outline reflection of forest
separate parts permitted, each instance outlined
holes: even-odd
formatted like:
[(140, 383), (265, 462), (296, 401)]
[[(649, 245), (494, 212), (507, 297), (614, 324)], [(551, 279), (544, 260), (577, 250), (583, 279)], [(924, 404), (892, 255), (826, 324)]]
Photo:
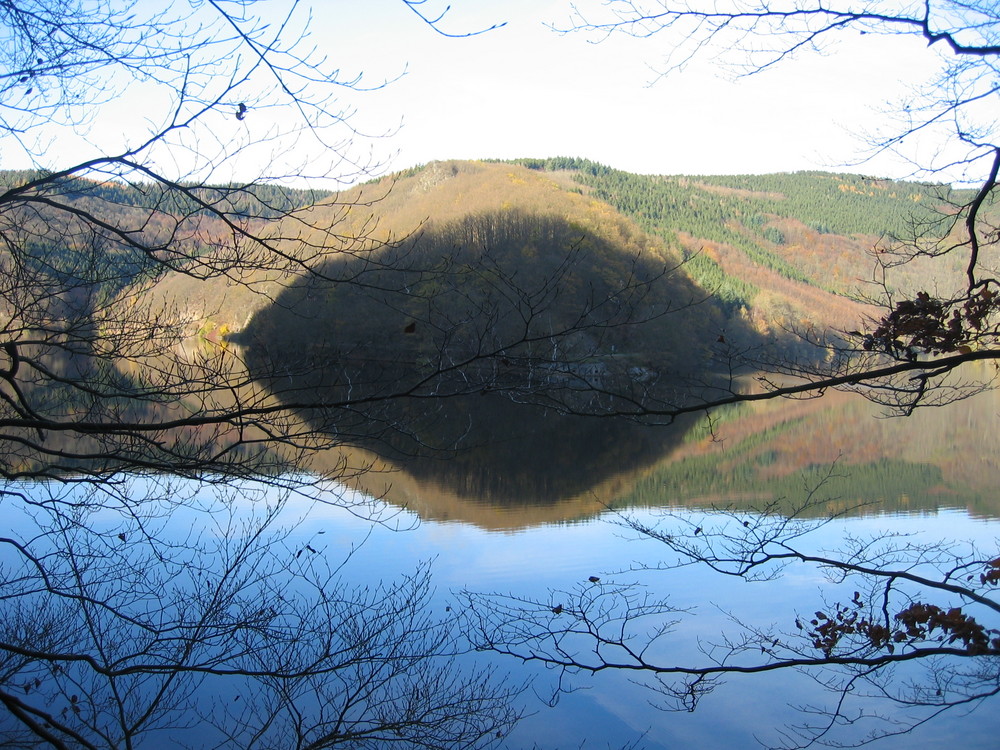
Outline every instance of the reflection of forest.
[(654, 429), (623, 420), (564, 416), (537, 406), (513, 403), (497, 395), (452, 400), (435, 408), (433, 418), (461, 433), (449, 451), (418, 451), (416, 443), (409, 454), (377, 439), (366, 442), (367, 449), (353, 448), (313, 456), (309, 467), (315, 471), (336, 470), (344, 465), (374, 467), (370, 471), (350, 472), (349, 484), (369, 494), (412, 509), (426, 519), (467, 521), (488, 528), (511, 528), (589, 517), (603, 510), (606, 503), (630, 491), (636, 477), (681, 445), (686, 428), (681, 425)]
[(939, 408), (919, 409), (909, 417), (882, 418), (878, 408), (855, 394), (831, 393), (819, 399), (742, 406), (720, 414), (714, 437), (705, 428), (693, 430), (683, 446), (669, 456), (615, 503), (625, 505), (675, 504), (690, 507), (728, 506), (759, 507), (771, 501), (789, 510), (799, 504), (810, 490), (820, 486), (815, 498), (825, 500), (815, 512), (843, 512), (869, 514), (900, 512), (931, 512), (946, 508), (965, 508), (975, 516), (1000, 517), (1000, 502), (994, 492), (1000, 478), (1000, 460), (989, 447), (1000, 394), (989, 390), (974, 397)]
[[(714, 435), (702, 423), (655, 429), (598, 417), (567, 417), (543, 408), (516, 404), (497, 395), (471, 396), (432, 403), (403, 401), (411, 425), (424, 425), (435, 440), (461, 449), (420, 451), (410, 435), (397, 434), (391, 442), (375, 439), (362, 448), (347, 445), (313, 454), (307, 469), (339, 478), (356, 489), (414, 511), (425, 519), (465, 521), (489, 529), (511, 529), (592, 517), (609, 507), (660, 506), (758, 506), (777, 500), (792, 508), (833, 468), (833, 475), (819, 491), (827, 511), (840, 511), (869, 501), (861, 513), (914, 512), (959, 507), (981, 517), (1000, 518), (995, 489), (1000, 483), (1000, 459), (992, 449), (993, 422), (1000, 407), (1000, 393), (989, 391), (943, 408), (921, 409), (908, 418), (878, 419), (878, 408), (856, 395), (832, 392), (819, 399), (747, 404), (716, 413)], [(216, 397), (235, 397), (224, 389)], [(360, 427), (364, 415), (353, 415)]]
[[(857, 395), (835, 392), (818, 399), (745, 404), (714, 414), (714, 432), (694, 420), (672, 428), (648, 427), (602, 417), (569, 417), (540, 406), (516, 403), (498, 394), (472, 395), (432, 401), (406, 399), (380, 409), (372, 423), (362, 411), (345, 414), (341, 425), (356, 427), (338, 447), (315, 453), (306, 468), (336, 478), (365, 493), (408, 508), (427, 519), (464, 521), (489, 529), (511, 529), (592, 517), (609, 507), (662, 506), (710, 507), (734, 505), (757, 508), (772, 501), (789, 510), (829, 475), (817, 496), (827, 500), (818, 511), (839, 512), (867, 504), (853, 513), (928, 512), (946, 508), (964, 508), (977, 517), (1000, 518), (995, 488), (1000, 484), (1000, 457), (991, 449), (995, 416), (1000, 409), (1000, 393), (988, 391), (946, 407), (919, 409), (908, 418), (878, 418), (879, 409)], [(94, 452), (114, 464), (115, 454), (94, 443)], [(52, 450), (61, 446), (70, 437), (58, 435), (46, 442)], [(387, 424), (407, 424), (405, 432), (380, 430)], [(265, 398), (255, 387), (239, 398)], [(199, 439), (216, 440), (223, 436), (209, 431)], [(223, 388), (213, 398), (237, 397)], [(26, 466), (38, 460), (25, 454)], [(366, 438), (361, 427), (375, 428)]]
[[(877, 514), (963, 508), (980, 517), (1000, 518), (1000, 504), (994, 490), (1000, 479), (1000, 461), (989, 448), (990, 424), (997, 410), (1000, 394), (988, 392), (943, 408), (919, 410), (909, 418), (878, 419), (878, 408), (854, 394), (832, 393), (819, 399), (746, 405), (718, 414), (713, 434), (703, 425), (662, 433), (663, 428), (617, 427), (603, 419), (564, 420), (551, 413), (511, 410), (506, 427), (494, 421), (497, 410), (465, 411), (466, 419), (482, 418), (480, 437), (496, 435), (496, 443), (483, 442), (445, 458), (408, 456), (389, 461), (360, 450), (348, 450), (354, 466), (371, 464), (376, 470), (359, 474), (348, 482), (357, 489), (413, 510), (425, 519), (462, 521), (497, 530), (590, 518), (610, 507), (662, 506), (759, 508), (774, 502), (779, 510), (795, 508), (822, 482), (815, 498), (824, 500), (811, 513)], [(343, 452), (317, 456), (312, 469), (342, 465)]]
[[(472, 450), (457, 463), (430, 459), (392, 464), (388, 473), (377, 471), (354, 478), (352, 486), (413, 510), (425, 519), (465, 521), (486, 528), (509, 529), (588, 518), (610, 507), (662, 506), (709, 507), (760, 507), (775, 501), (779, 509), (797, 507), (812, 488), (825, 479), (815, 498), (824, 500), (811, 513), (875, 514), (964, 508), (977, 517), (1000, 518), (1000, 504), (994, 491), (1000, 479), (1000, 462), (989, 448), (990, 422), (996, 413), (1000, 394), (990, 392), (945, 408), (920, 410), (907, 419), (877, 419), (877, 409), (859, 396), (833, 392), (820, 400), (775, 402), (735, 409), (724, 415), (713, 436), (698, 428), (659, 443), (660, 455), (645, 460), (622, 460), (614, 471), (614, 459), (599, 465), (581, 459), (572, 440), (553, 442), (543, 458), (525, 451), (520, 479), (510, 479), (511, 488), (537, 479), (536, 493), (552, 492), (542, 503), (508, 495), (499, 503), (488, 492), (503, 483), (500, 465), (489, 465), (489, 449)], [(655, 448), (657, 428), (616, 434), (614, 455), (619, 458)], [(571, 472), (571, 487), (559, 484), (559, 477), (534, 475), (539, 458), (554, 472)], [(494, 488), (460, 484), (465, 469), (482, 479), (494, 478)], [(643, 438), (645, 442), (629, 443), (629, 438)]]

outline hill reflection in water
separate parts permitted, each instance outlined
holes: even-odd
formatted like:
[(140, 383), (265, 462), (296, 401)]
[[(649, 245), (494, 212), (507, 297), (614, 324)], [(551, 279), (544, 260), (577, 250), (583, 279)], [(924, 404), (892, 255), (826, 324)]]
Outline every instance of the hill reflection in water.
[[(387, 433), (379, 430), (369, 441), (354, 433), (347, 463), (352, 466), (372, 466), (372, 470), (349, 473), (348, 484), (371, 495), (413, 510), (425, 519), (466, 521), (485, 528), (508, 529), (591, 517), (605, 509), (606, 504), (631, 491), (638, 477), (646, 475), (656, 463), (682, 446), (688, 425), (653, 428), (626, 420), (562, 415), (537, 405), (515, 403), (494, 394), (453, 399), (432, 408), (418, 423), (428, 432)], [(346, 451), (332, 451), (314, 456), (309, 468), (322, 472), (342, 470)]]
[(436, 404), (404, 402), (390, 419), (408, 424), (406, 433), (384, 429), (389, 414), (382, 408), (367, 440), (360, 429), (367, 423), (355, 413), (347, 447), (314, 455), (311, 470), (342, 472), (344, 464), (371, 469), (348, 474), (351, 487), (418, 513), (423, 519), (464, 521), (488, 529), (503, 530), (592, 518), (609, 508), (650, 507), (724, 507), (759, 508), (773, 504), (776, 511), (796, 512), (806, 495), (815, 489), (813, 515), (935, 512), (950, 508), (962, 508), (975, 517), (1000, 518), (1000, 503), (994, 489), (1000, 482), (1000, 461), (991, 448), (991, 423), (1000, 407), (1000, 394), (987, 392), (944, 408), (919, 410), (909, 418), (879, 418), (878, 408), (855, 394), (831, 393), (820, 399), (749, 404), (716, 413), (710, 427), (703, 417), (669, 427), (649, 427), (618, 419), (566, 416), (536, 405), (514, 403), (496, 394), (448, 399)]
[[(664, 506), (771, 508), (780, 512), (796, 511), (811, 491), (819, 501), (811, 513), (872, 513), (960, 507), (986, 517), (1000, 516), (994, 493), (1000, 470), (989, 448), (997, 397), (991, 393), (902, 419), (876, 419), (878, 411), (862, 398), (836, 392), (816, 400), (748, 404), (712, 414), (711, 430), (694, 418), (666, 427), (649, 427), (603, 415), (634, 402), (673, 402), (712, 373), (717, 309), (692, 303), (704, 294), (681, 275), (661, 275), (663, 260), (596, 237), (580, 245), (581, 228), (560, 218), (516, 213), (486, 213), (433, 229), (371, 258), (343, 257), (284, 289), (274, 304), (259, 311), (232, 341), (244, 349), (250, 374), (285, 404), (328, 404), (295, 410), (307, 428), (344, 447), (314, 457), (310, 468), (340, 477), (346, 453), (349, 464), (377, 470), (346, 473), (354, 487), (434, 519), (457, 519), (500, 530), (590, 517), (609, 507)], [(727, 336), (749, 341), (748, 331), (727, 331)]]

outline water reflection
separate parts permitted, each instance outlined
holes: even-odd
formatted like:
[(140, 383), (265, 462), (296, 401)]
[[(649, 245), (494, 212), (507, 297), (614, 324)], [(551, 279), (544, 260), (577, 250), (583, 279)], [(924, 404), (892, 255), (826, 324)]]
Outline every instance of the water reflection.
[(591, 518), (609, 507), (756, 507), (784, 501), (790, 510), (806, 493), (819, 488), (813, 514), (847, 513), (858, 515), (963, 509), (980, 518), (1000, 518), (1000, 502), (994, 490), (1000, 482), (1000, 460), (990, 446), (992, 422), (1000, 408), (1000, 394), (987, 392), (944, 408), (921, 410), (909, 418), (878, 419), (878, 408), (854, 394), (832, 393), (821, 399), (746, 405), (716, 414), (712, 422), (695, 419), (673, 428), (650, 428), (613, 420), (565, 417), (541, 408), (511, 403), (498, 397), (461, 399), (440, 408), (432, 417), (456, 429), (451, 451), (399, 450), (373, 440), (366, 450), (354, 448), (317, 455), (311, 467), (316, 470), (342, 470), (347, 454), (351, 465), (377, 468), (346, 480), (354, 487), (435, 520), (463, 520), (493, 530)]
[[(613, 498), (627, 491), (636, 478), (683, 443), (686, 424), (656, 430), (627, 421), (563, 415), (536, 405), (514, 403), (501, 396), (490, 395), (456, 398), (425, 412), (425, 419), (435, 427), (431, 435), (415, 430), (402, 435), (395, 433), (367, 441), (356, 438), (368, 451), (355, 451), (354, 464), (363, 463), (362, 455), (374, 456), (381, 471), (361, 472), (349, 482), (375, 496), (419, 510), (425, 518), (465, 520), (489, 527), (512, 527), (588, 516), (598, 512)], [(340, 465), (340, 454), (332, 464), (322, 456), (313, 458), (311, 469), (320, 471)], [(408, 425), (419, 424), (416, 416)]]
[[(636, 577), (621, 570), (637, 565), (655, 565), (662, 560), (662, 545), (624, 535), (609, 512), (585, 523), (541, 526), (498, 535), (464, 523), (426, 523), (403, 535), (381, 527), (372, 531), (367, 523), (331, 507), (314, 509), (302, 533), (326, 532), (346, 540), (370, 534), (355, 558), (362, 582), (373, 581), (434, 555), (435, 606), (439, 612), (455, 604), (449, 593), (466, 587), (479, 591), (515, 592), (518, 596), (533, 597), (583, 584), (595, 573), (610, 585)], [(803, 720), (795, 706), (829, 698), (811, 677), (800, 674), (734, 676), (690, 713), (658, 711), (648, 684), (634, 682), (635, 674), (576, 675), (573, 684), (582, 690), (561, 697), (554, 709), (532, 702), (528, 716), (502, 745), (506, 748), (620, 747), (634, 741), (651, 750), (685, 747), (713, 750), (756, 747), (761, 739), (775, 741), (783, 724)], [(755, 584), (716, 575), (703, 567), (689, 567), (670, 573), (654, 572), (641, 579), (650, 597), (668, 596), (673, 604), (694, 609), (670, 635), (670, 651), (682, 664), (700, 658), (699, 646), (734, 627), (726, 612), (734, 612), (749, 622), (792, 624), (797, 611), (808, 611), (836, 594), (823, 577), (796, 575), (794, 571), (772, 584)], [(985, 548), (994, 542), (999, 525), (974, 520), (962, 512), (940, 512), (931, 519), (918, 514), (849, 519), (823, 527), (813, 541), (818, 548), (829, 549), (842, 545), (844, 535), (862, 535), (891, 529), (914, 535), (913, 542), (953, 539), (973, 540)], [(970, 718), (965, 714), (942, 718), (914, 734), (879, 743), (887, 750), (932, 746), (960, 735), (968, 747), (988, 747), (999, 728), (996, 712), (981, 710)], [(493, 669), (534, 678), (533, 693), (546, 697), (555, 686), (552, 672), (497, 657)], [(638, 511), (639, 518), (653, 518), (654, 511)]]
[[(4, 668), (0, 683), (5, 710), (0, 711), (0, 744), (6, 747), (228, 747), (246, 750), (279, 746), (379, 748), (387, 742), (409, 747), (487, 747), (517, 721), (520, 686), (458, 659), (456, 617), (436, 605), (428, 562), (357, 568), (352, 555), (366, 534), (337, 523), (318, 529), (302, 520), (310, 512), (301, 495), (290, 495), (263, 481), (214, 485), (203, 481), (115, 476), (116, 491), (55, 483), (1, 484), (8, 538), (0, 540), (2, 611), (0, 630)], [(319, 513), (311, 521), (330, 522)]]
[[(421, 613), (437, 621), (459, 614), (452, 592), (462, 589), (509, 592), (529, 598), (583, 584), (596, 573), (607, 586), (637, 578), (622, 570), (637, 565), (655, 566), (662, 558), (662, 545), (622, 535), (611, 512), (580, 524), (544, 525), (499, 535), (468, 524), (427, 522), (403, 533), (355, 515), (337, 503), (311, 505), (293, 495), (271, 523), (285, 530), (266, 551), (276, 563), (266, 578), (241, 580), (241, 587), (273, 589), (299, 607), (315, 590), (303, 574), (317, 565), (337, 567), (341, 584), (333, 601), (351, 604), (344, 591), (379, 591), (380, 583), (411, 575), (433, 557), (433, 584), (420, 600)], [(715, 750), (756, 746), (756, 738), (775, 739), (779, 727), (802, 718), (790, 704), (821, 700), (825, 694), (809, 676), (792, 673), (735, 677), (707, 698), (694, 714), (663, 712), (650, 703), (649, 686), (622, 674), (576, 675), (574, 685), (584, 689), (562, 697), (553, 709), (534, 697), (550, 695), (556, 686), (550, 671), (483, 654), (469, 654), (445, 665), (451, 674), (477, 666), (497, 677), (513, 672), (511, 685), (531, 677), (534, 688), (512, 701), (530, 714), (501, 745), (505, 748), (619, 747), (634, 741), (651, 750), (684, 747)], [(205, 590), (205, 582), (224, 573), (218, 554), (240, 544), (240, 534), (251, 533), (270, 506), (271, 489), (243, 487), (225, 502), (197, 483), (178, 482), (169, 487), (171, 502), (190, 495), (176, 514), (162, 515), (159, 540), (145, 539), (109, 508), (90, 519), (91, 545), (101, 545), (100, 568), (128, 563), (136, 574), (149, 575), (158, 588), (149, 601), (163, 602), (162, 564), (152, 566), (137, 548), (156, 543), (178, 555), (177, 570), (198, 580), (192, 591)], [(823, 578), (790, 574), (768, 586), (714, 575), (705, 567), (688, 567), (671, 573), (655, 572), (640, 581), (651, 597), (669, 597), (673, 604), (694, 609), (671, 634), (669, 647), (684, 663), (700, 658), (699, 645), (733, 627), (724, 612), (733, 611), (746, 621), (790, 625), (797, 611), (812, 608), (834, 593)], [(850, 519), (821, 528), (815, 546), (827, 549), (842, 545), (844, 536), (891, 530), (916, 535), (914, 542), (952, 538), (973, 540), (985, 548), (996, 539), (998, 523), (976, 521), (964, 513), (946, 511), (929, 519), (916, 515)], [(1000, 729), (996, 712), (980, 711), (971, 720), (963, 714), (933, 723), (917, 734), (879, 744), (888, 750), (930, 746), (959, 735), (967, 747), (986, 747)], [(206, 678), (178, 707), (192, 717), (214, 710), (226, 712), (254, 700), (253, 709), (274, 710), (259, 693), (247, 690), (240, 677)], [(385, 597), (347, 612), (332, 634), (339, 638), (371, 617), (397, 613)], [(183, 733), (174, 726), (153, 728), (146, 746), (159, 747), (180, 739)], [(132, 632), (114, 642), (119, 651), (137, 650), (148, 661), (145, 643)], [(185, 738), (193, 748), (202, 746), (208, 736), (186, 722)], [(8, 514), (12, 531), (21, 533), (38, 518)], [(194, 542), (210, 552), (193, 566), (186, 552)], [(383, 638), (380, 647), (397, 653), (401, 643)], [(326, 637), (330, 621), (317, 623), (317, 635)], [(7, 546), (2, 564), (9, 565), (16, 554)], [(121, 575), (104, 581), (109, 588), (121, 583)], [(161, 494), (153, 484), (135, 492)], [(191, 508), (196, 497), (204, 497), (204, 509)], [(654, 511), (639, 510), (639, 518), (653, 518)], [(413, 686), (404, 671), (401, 678), (407, 691)], [(228, 648), (232, 641), (222, 638), (217, 648)], [(192, 540), (192, 527), (202, 531)]]
[[(362, 492), (415, 511), (424, 519), (466, 521), (487, 529), (505, 530), (591, 518), (610, 507), (754, 507), (786, 499), (790, 507), (819, 484), (828, 503), (816, 506), (815, 513), (898, 513), (960, 508), (979, 518), (1000, 518), (1000, 456), (991, 449), (1000, 394), (989, 390), (946, 407), (919, 409), (909, 418), (880, 418), (880, 409), (857, 395), (833, 391), (818, 399), (747, 404), (714, 413), (711, 422), (697, 416), (668, 427), (647, 427), (614, 418), (568, 416), (543, 403), (523, 403), (498, 393), (487, 391), (438, 399), (399, 398), (331, 410), (297, 409), (286, 429), (293, 434), (317, 433), (325, 449), (314, 452), (302, 468), (337, 479)], [(224, 389), (212, 393), (214, 408), (227, 409), (230, 398), (265, 405), (299, 401), (338, 403), (344, 386), (327, 382), (336, 368), (312, 371), (310, 377), (270, 378), (262, 384), (278, 393), (267, 394), (255, 383), (251, 395)], [(259, 353), (232, 344), (225, 356), (230, 367), (254, 366)]]
[[(809, 467), (824, 471), (833, 461), (845, 484), (828, 489), (833, 510), (854, 497), (883, 498), (878, 518), (855, 518), (826, 528), (817, 544), (836, 549), (844, 535), (886, 530), (994, 542), (998, 524), (974, 520), (1000, 516), (990, 502), (989, 483), (996, 480), (996, 462), (983, 438), (998, 406), (995, 393), (906, 420), (873, 421), (867, 402), (837, 394), (821, 400), (746, 407), (721, 415), (713, 433), (696, 424), (673, 435), (630, 425), (617, 430), (604, 420), (585, 420), (594, 430), (541, 410), (538, 427), (528, 417), (535, 412), (479, 397), (454, 401), (455, 411), (432, 412), (427, 424), (464, 422), (470, 457), (412, 450), (419, 441), (392, 452), (393, 463), (358, 449), (348, 449), (356, 466), (372, 461), (392, 471), (361, 473), (354, 482), (377, 493), (389, 486), (388, 501), (407, 504), (425, 519), (451, 518), (470, 523), (426, 523), (402, 535), (356, 517), (333, 504), (288, 510), (301, 523), (283, 540), (276, 563), (282, 571), (315, 558), (335, 565), (351, 549), (350, 586), (363, 589), (416, 571), (422, 561), (435, 557), (433, 591), (421, 605), (436, 616), (449, 617), (456, 608), (449, 592), (463, 588), (533, 596), (579, 584), (595, 574), (609, 584), (634, 563), (654, 565), (661, 559), (658, 546), (621, 538), (603, 506), (703, 506), (802, 497)], [(586, 690), (563, 697), (555, 709), (531, 702), (531, 715), (505, 743), (505, 747), (618, 746), (638, 738), (646, 748), (696, 747), (711, 750), (753, 746), (757, 736), (773, 738), (776, 728), (801, 717), (787, 703), (823, 698), (809, 677), (793, 674), (732, 680), (691, 715), (661, 712), (649, 704), (649, 688), (622, 674), (580, 680)], [(688, 661), (704, 638), (722, 633), (729, 624), (717, 605), (752, 621), (791, 623), (797, 609), (812, 607), (830, 592), (819, 578), (788, 576), (768, 588), (715, 577), (702, 569), (689, 568), (643, 581), (650, 593), (696, 609), (698, 615), (676, 629), (670, 644)], [(961, 735), (969, 747), (986, 747), (998, 728), (992, 714), (982, 711), (969, 726), (964, 716), (933, 724), (918, 736), (918, 746)], [(515, 681), (531, 676), (538, 696), (553, 690), (551, 674), (499, 659), (489, 667), (497, 673), (518, 669)], [(134, 555), (134, 530), (121, 531), (113, 522), (93, 537), (103, 545)], [(614, 451), (615, 461), (593, 460), (600, 472), (587, 472), (587, 462), (574, 459), (600, 449)], [(530, 475), (547, 469), (572, 475), (530, 485)], [(345, 449), (329, 451), (323, 458), (342, 469)], [(893, 750), (914, 745), (914, 738), (906, 737), (880, 745)], [(508, 447), (490, 447), (500, 434), (511, 434)], [(933, 510), (967, 504), (973, 513)], [(473, 415), (485, 417), (482, 428), (468, 428)], [(590, 521), (568, 525), (551, 522), (586, 517)], [(175, 529), (183, 537), (193, 524), (185, 522)], [(894, 503), (909, 515), (887, 513)], [(208, 700), (223, 694), (206, 686)], [(263, 506), (242, 508), (253, 517)], [(870, 483), (877, 467), (882, 484)]]

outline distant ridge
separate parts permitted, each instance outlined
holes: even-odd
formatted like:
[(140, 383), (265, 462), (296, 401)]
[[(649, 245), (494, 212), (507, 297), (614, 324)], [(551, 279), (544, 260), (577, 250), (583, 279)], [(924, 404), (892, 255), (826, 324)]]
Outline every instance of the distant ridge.
[[(882, 282), (891, 292), (912, 292), (934, 285), (944, 289), (960, 281), (961, 269), (945, 259), (908, 264), (882, 279), (872, 251), (878, 243), (913, 233), (915, 221), (933, 225), (961, 195), (946, 185), (886, 180), (860, 175), (811, 172), (723, 176), (655, 176), (631, 174), (582, 158), (555, 157), (504, 162), (440, 161), (412, 168), (334, 195), (264, 185), (260, 199), (275, 207), (315, 205), (304, 218), (306, 223), (328, 225), (340, 239), (340, 245), (305, 229), (305, 223), (284, 227), (277, 221), (272, 233), (282, 247), (299, 254), (301, 241), (317, 243), (308, 252), (366, 252), (417, 232), (479, 212), (516, 208), (523, 212), (561, 215), (572, 221), (589, 222), (607, 235), (620, 234), (628, 243), (640, 236), (662, 256), (684, 262), (682, 273), (712, 298), (719, 329), (741, 322), (763, 335), (790, 327), (857, 328), (859, 319), (873, 310), (857, 303), (859, 297), (879, 295)], [(149, 293), (175, 311), (176, 323), (189, 334), (215, 338), (241, 329), (289, 279), (276, 274), (251, 275), (252, 291), (218, 282), (200, 283), (178, 274), (159, 283)], [(157, 199), (146, 190), (69, 178), (65, 194), (73, 201), (102, 201), (125, 212)], [(0, 187), (22, 184), (33, 172), (0, 171)]]

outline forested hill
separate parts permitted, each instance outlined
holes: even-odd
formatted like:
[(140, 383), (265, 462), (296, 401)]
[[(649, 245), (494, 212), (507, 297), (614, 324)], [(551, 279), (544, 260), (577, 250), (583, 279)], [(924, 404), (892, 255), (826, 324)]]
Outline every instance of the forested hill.
[[(608, 227), (628, 224), (649, 235), (670, 256), (684, 260), (683, 272), (714, 298), (713, 307), (737, 325), (750, 324), (759, 334), (806, 326), (854, 328), (865, 311), (851, 297), (881, 292), (872, 282), (885, 283), (890, 290), (911, 292), (933, 286), (940, 290), (960, 281), (961, 266), (946, 259), (906, 264), (886, 276), (878, 272), (873, 248), (939, 219), (949, 203), (961, 199), (948, 186), (883, 180), (858, 175), (809, 172), (790, 174), (719, 176), (652, 176), (627, 173), (583, 159), (563, 157), (506, 162), (432, 162), (350, 190), (328, 202), (327, 195), (267, 186), (230, 195), (226, 201), (243, 200), (257, 217), (315, 203), (315, 219), (343, 224), (342, 236), (363, 235), (370, 246), (470, 214), (508, 211), (557, 214), (607, 233)], [(191, 330), (240, 329), (268, 293), (242, 296), (237, 290), (208, 289), (180, 276), (172, 281), (174, 299), (183, 300), (185, 324)], [(172, 210), (155, 188), (65, 179), (63, 199), (126, 213), (151, 207)], [(33, 180), (34, 172), (0, 172), (0, 190), (15, 188)], [(269, 277), (272, 297), (284, 281)], [(204, 188), (200, 195), (212, 203), (212, 188)], [(175, 206), (177, 213), (191, 212), (192, 206)], [(240, 205), (229, 205), (227, 209), (239, 213)]]
[(114, 204), (124, 209), (131, 208), (154, 209), (166, 212), (193, 213), (203, 210), (196, 201), (236, 216), (277, 217), (290, 210), (310, 205), (331, 195), (331, 191), (288, 188), (273, 184), (256, 184), (241, 186), (235, 183), (225, 185), (205, 186), (180, 182), (177, 186), (189, 192), (185, 193), (157, 183), (127, 184), (109, 181), (97, 181), (75, 177), (64, 177), (53, 180), (49, 173), (38, 170), (0, 170), (0, 192), (12, 189), (21, 190), (36, 181), (45, 181), (46, 193), (67, 201), (80, 200), (99, 207), (103, 211)]
[(877, 250), (918, 233), (939, 231), (951, 205), (965, 197), (947, 185), (887, 180), (853, 174), (810, 172), (724, 176), (656, 176), (627, 173), (585, 159), (563, 158), (517, 160), (513, 163), (562, 177), (567, 184), (608, 203), (684, 255), (687, 272), (725, 305), (753, 318), (759, 327), (810, 321), (837, 326), (854, 325), (859, 307), (847, 303), (847, 298), (880, 296), (882, 283), (893, 293), (961, 283), (961, 259), (937, 259), (906, 264), (882, 273), (876, 260)]

